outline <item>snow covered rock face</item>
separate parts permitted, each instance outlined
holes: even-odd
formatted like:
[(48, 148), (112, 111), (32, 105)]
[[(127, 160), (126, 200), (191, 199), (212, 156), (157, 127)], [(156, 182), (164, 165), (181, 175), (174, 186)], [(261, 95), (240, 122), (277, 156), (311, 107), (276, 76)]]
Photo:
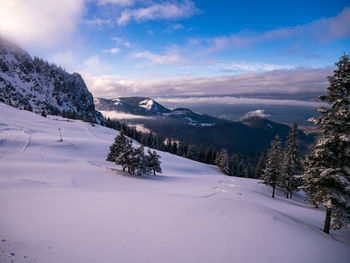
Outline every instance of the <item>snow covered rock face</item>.
[(0, 37), (0, 101), (18, 108), (32, 110), (38, 113), (45, 112), (46, 114), (61, 115), (66, 115), (66, 117), (79, 118), (87, 121), (98, 122), (104, 121), (102, 115), (96, 111), (91, 93), (88, 90), (82, 77), (77, 73), (69, 74), (60, 67), (37, 58), (32, 59), (27, 52), (10, 42)]

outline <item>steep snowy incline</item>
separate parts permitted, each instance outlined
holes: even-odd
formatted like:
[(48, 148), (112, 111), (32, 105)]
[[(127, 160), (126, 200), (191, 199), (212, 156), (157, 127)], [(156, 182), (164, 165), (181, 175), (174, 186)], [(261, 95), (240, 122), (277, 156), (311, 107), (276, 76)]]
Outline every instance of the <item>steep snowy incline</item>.
[[(163, 262), (302, 262), (350, 262), (350, 231), (334, 231), (330, 237), (321, 232), (325, 211), (313, 208), (302, 200), (302, 194), (297, 194), (295, 199), (289, 201), (279, 196), (274, 201), (270, 196), (270, 190), (255, 180), (223, 176), (214, 167), (160, 152), (163, 170), (163, 176), (132, 177), (123, 174), (117, 166), (104, 160), (117, 132), (99, 125), (93, 126), (87, 123), (69, 120), (54, 116), (44, 118), (27, 111), (20, 111), (0, 102), (0, 262), (47, 262), (54, 263), (105, 262)], [(63, 142), (59, 142), (58, 127), (62, 132)]]

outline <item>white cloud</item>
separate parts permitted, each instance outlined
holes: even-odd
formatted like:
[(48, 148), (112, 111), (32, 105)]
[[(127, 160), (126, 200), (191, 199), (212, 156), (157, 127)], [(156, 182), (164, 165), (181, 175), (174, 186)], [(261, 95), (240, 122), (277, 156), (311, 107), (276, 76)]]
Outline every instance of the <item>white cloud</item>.
[(138, 22), (150, 20), (173, 19), (185, 18), (189, 17), (198, 12), (198, 10), (193, 2), (189, 0), (186, 0), (182, 3), (169, 2), (158, 4), (154, 4), (147, 7), (139, 8), (135, 9), (125, 10), (121, 13), (121, 15), (117, 21), (118, 25), (122, 26), (127, 24), (133, 19)]
[(226, 72), (258, 72), (269, 71), (285, 69), (291, 69), (295, 68), (293, 66), (285, 65), (281, 65), (265, 63), (259, 63), (241, 62), (237, 63), (233, 62), (231, 63), (215, 63), (214, 62), (213, 67), (219, 70)]
[(120, 37), (114, 37), (111, 39), (115, 41), (117, 45), (121, 45), (121, 44), (128, 48), (132, 47), (132, 44), (128, 41)]
[(57, 46), (69, 38), (75, 31), (83, 13), (84, 9), (84, 0), (59, 0), (61, 1), (53, 0), (12, 0), (8, 1), (0, 1), (0, 34), (22, 45), (34, 45), (42, 47), (46, 47)]
[(151, 64), (167, 64), (176, 63), (184, 61), (185, 60), (181, 58), (179, 54), (175, 53), (163, 55), (161, 55), (149, 52), (150, 51), (146, 51), (142, 52), (135, 53), (131, 56), (134, 58), (141, 59), (145, 59), (151, 62)]
[(106, 25), (110, 25), (112, 24), (112, 20), (110, 19), (105, 19), (97, 18), (93, 18), (95, 19), (83, 20), (83, 24), (84, 23), (88, 25), (99, 26)]
[(102, 5), (111, 4), (122, 6), (129, 6), (133, 5), (135, 1), (133, 0), (98, 0), (98, 5)]
[[(261, 109), (257, 109), (259, 110), (251, 111), (247, 112), (243, 117), (244, 119), (252, 117), (257, 117), (264, 118), (272, 115), (266, 114), (265, 115), (265, 111)], [(310, 104), (308, 101), (308, 105)]]
[(104, 54), (105, 53), (117, 54), (118, 53), (121, 51), (119, 48), (111, 48), (113, 49), (103, 50)]

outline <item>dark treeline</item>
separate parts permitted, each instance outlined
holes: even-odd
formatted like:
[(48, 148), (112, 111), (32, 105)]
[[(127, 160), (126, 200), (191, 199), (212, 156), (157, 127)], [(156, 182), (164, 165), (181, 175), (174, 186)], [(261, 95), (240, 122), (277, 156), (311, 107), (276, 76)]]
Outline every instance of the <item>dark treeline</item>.
[(238, 153), (231, 154), (225, 149), (217, 150), (211, 146), (197, 145), (190, 142), (185, 142), (165, 137), (160, 136), (152, 132), (148, 133), (137, 131), (136, 128), (125, 123), (122, 124), (115, 120), (111, 120), (110, 118), (106, 118), (106, 125), (107, 127), (122, 131), (125, 135), (137, 141), (143, 145), (151, 148), (167, 152), (193, 160), (212, 165), (218, 166), (222, 172), (230, 176), (234, 176), (252, 178), (260, 178), (265, 164), (264, 156), (263, 152), (259, 160), (255, 160), (250, 158), (247, 158)]

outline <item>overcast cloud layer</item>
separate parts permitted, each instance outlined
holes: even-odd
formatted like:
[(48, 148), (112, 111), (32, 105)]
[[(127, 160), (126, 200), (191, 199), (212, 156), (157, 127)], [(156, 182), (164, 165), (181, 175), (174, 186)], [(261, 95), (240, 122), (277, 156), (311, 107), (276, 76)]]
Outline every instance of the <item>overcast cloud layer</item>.
[(123, 77), (113, 76), (86, 77), (88, 87), (95, 96), (102, 97), (141, 96), (145, 96), (156, 97), (165, 95), (171, 97), (216, 96), (220, 95), (219, 100), (225, 101), (221, 97), (224, 95), (232, 95), (236, 96), (243, 95), (246, 97), (260, 97), (264, 95), (272, 99), (280, 99), (282, 94), (286, 97), (292, 97), (296, 99), (315, 99), (316, 94), (325, 94), (328, 83), (327, 77), (333, 71), (329, 68), (321, 69), (305, 69), (304, 68), (291, 70), (278, 70), (261, 73), (254, 73), (231, 76), (223, 76), (206, 78), (202, 77), (194, 77), (171, 79), (167, 79), (155, 81), (145, 81), (125, 80)]

